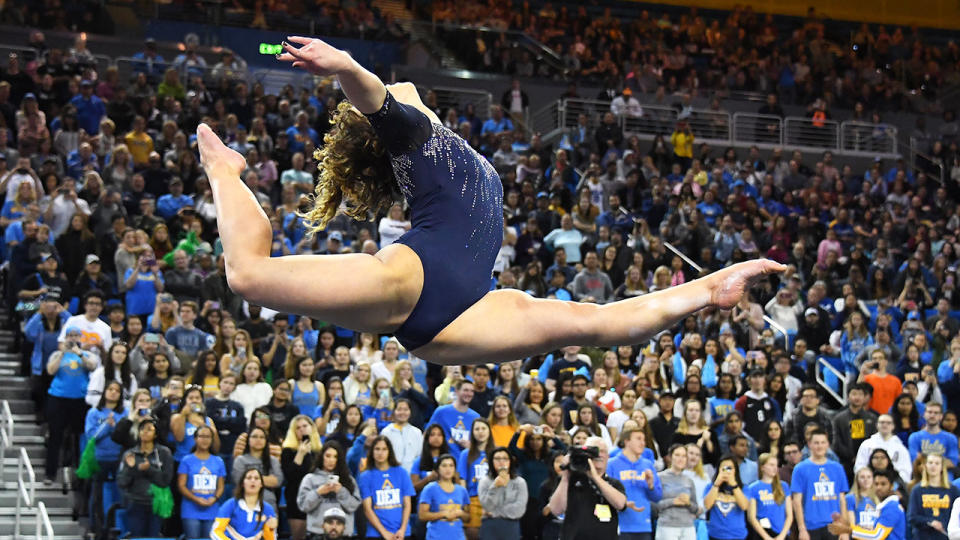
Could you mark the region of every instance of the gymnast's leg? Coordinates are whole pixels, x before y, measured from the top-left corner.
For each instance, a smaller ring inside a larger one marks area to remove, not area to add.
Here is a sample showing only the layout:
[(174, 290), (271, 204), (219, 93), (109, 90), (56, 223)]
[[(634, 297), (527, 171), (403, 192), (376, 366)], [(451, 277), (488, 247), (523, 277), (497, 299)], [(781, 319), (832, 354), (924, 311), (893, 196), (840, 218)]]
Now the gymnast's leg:
[(244, 157), (226, 147), (208, 126), (201, 124), (197, 130), (201, 161), (209, 179), (216, 208), (219, 232), (224, 251), (228, 283), (232, 289), (250, 302), (281, 311), (302, 314), (361, 331), (390, 332), (402, 324), (416, 304), (422, 286), (423, 272), (418, 256), (405, 245), (390, 246), (374, 256), (363, 254), (321, 255), (302, 255), (270, 258), (272, 231), (266, 215), (257, 200), (238, 177), (245, 167)]
[(451, 364), (506, 361), (521, 358), (570, 345), (601, 346), (605, 347), (638, 343), (675, 324), (688, 315), (707, 307), (732, 308), (752, 283), (764, 275), (784, 271), (784, 266), (769, 260), (756, 260), (732, 266), (683, 285), (634, 298), (603, 305), (536, 298), (517, 290), (502, 290), (489, 293), (446, 327), (428, 344), (414, 351), (418, 356), (437, 363)]

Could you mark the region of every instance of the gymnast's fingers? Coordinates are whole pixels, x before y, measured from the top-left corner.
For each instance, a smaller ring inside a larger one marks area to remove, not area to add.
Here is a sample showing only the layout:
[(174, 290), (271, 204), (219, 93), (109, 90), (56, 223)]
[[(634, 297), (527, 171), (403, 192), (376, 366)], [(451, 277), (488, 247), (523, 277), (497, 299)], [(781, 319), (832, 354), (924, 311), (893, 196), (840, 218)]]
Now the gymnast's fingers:
[(276, 59), (282, 61), (296, 61), (297, 57), (289, 53), (279, 53), (277, 54), (276, 55)]
[(308, 45), (315, 40), (312, 38), (300, 36), (288, 36), (287, 39), (292, 42), (301, 44), (302, 45)]
[(288, 41), (283, 41), (281, 45), (288, 54), (294, 57), (302, 59), (303, 55), (300, 50), (292, 45)]

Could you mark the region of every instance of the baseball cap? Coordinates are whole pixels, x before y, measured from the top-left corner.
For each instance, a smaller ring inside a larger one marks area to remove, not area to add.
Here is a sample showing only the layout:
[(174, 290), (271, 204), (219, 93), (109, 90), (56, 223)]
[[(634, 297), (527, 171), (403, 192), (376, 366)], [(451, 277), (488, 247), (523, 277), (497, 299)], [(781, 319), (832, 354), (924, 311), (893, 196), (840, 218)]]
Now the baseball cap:
[(539, 199), (540, 198), (549, 198), (549, 194), (545, 191), (542, 191), (538, 193), (536, 197)]
[(86, 265), (96, 262), (100, 263), (100, 259), (97, 255), (93, 254), (89, 254), (86, 256), (85, 263)]
[(37, 99), (35, 94), (31, 92), (28, 92), (23, 96), (22, 100), (32, 100), (36, 101), (36, 99)]
[(88, 79), (84, 79), (83, 81), (82, 79), (80, 86), (82, 87), (86, 86), (88, 87), (92, 87), (93, 85), (92, 81)]
[(323, 520), (325, 521), (333, 519), (337, 519), (345, 523), (346, 519), (346, 515), (344, 511), (338, 507), (331, 507), (324, 512), (323, 516)]
[(335, 240), (341, 242), (343, 241), (343, 236), (341, 232), (339, 231), (334, 231), (329, 234), (328, 240)]
[(805, 318), (807, 316), (814, 315), (818, 315), (819, 313), (817, 309), (813, 307), (810, 307), (805, 310), (804, 314)]
[(43, 295), (42, 301), (50, 301), (59, 303), (61, 300), (61, 294), (57, 291), (50, 291)]
[(632, 95), (632, 91), (631, 88), (627, 87), (625, 88), (624, 88), (622, 93), (625, 95)]
[(78, 326), (72, 325), (65, 329), (64, 335), (77, 334), (81, 334), (83, 333), (82, 329)]

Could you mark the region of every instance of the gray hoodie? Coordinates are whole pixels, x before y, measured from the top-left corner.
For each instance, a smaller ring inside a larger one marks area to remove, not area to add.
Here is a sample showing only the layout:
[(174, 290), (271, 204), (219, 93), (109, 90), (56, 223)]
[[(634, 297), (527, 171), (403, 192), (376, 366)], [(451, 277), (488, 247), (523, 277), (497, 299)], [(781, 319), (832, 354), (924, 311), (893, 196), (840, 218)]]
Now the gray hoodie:
[[(697, 501), (696, 491), (694, 483), (690, 478), (682, 474), (675, 474), (671, 468), (659, 473), (662, 486), (662, 497), (658, 502), (654, 503), (659, 513), (658, 526), (665, 527), (693, 527), (696, 518), (700, 511)], [(684, 493), (689, 496), (689, 503), (683, 507), (675, 504), (674, 499)]]
[(307, 515), (307, 532), (323, 535), (323, 515), (329, 508), (338, 507), (343, 510), (346, 515), (344, 534), (349, 537), (354, 532), (354, 512), (360, 507), (361, 501), (358, 485), (355, 480), (352, 492), (342, 486), (335, 494), (317, 495), (317, 489), (328, 483), (331, 473), (319, 469), (306, 476), (301, 483), (297, 498), (297, 506)]
[(480, 479), (478, 487), (478, 497), (485, 513), (489, 513), (494, 518), (500, 518), (518, 520), (524, 515), (529, 495), (525, 480), (519, 476), (510, 479), (505, 487), (495, 487), (493, 478), (486, 475)]
[[(139, 445), (128, 450), (122, 456), (117, 474), (117, 484), (126, 503), (133, 502), (139, 504), (152, 504), (153, 497), (149, 490), (152, 483), (162, 487), (169, 487), (175, 471), (174, 461), (170, 450), (164, 446), (157, 444), (152, 452), (144, 454), (141, 450)], [(128, 455), (133, 455), (135, 459), (135, 467), (130, 467), (125, 463)], [(150, 466), (145, 470), (140, 470), (139, 465), (145, 461), (149, 462)]]

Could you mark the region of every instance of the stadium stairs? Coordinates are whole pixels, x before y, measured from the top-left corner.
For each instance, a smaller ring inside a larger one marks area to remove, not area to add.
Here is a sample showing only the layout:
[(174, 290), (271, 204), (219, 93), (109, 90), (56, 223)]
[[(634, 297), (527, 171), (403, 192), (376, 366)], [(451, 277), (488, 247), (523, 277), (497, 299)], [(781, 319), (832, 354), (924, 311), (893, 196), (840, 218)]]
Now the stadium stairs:
[[(83, 538), (84, 529), (73, 517), (74, 492), (63, 493), (61, 483), (50, 486), (43, 486), (43, 475), (46, 451), (43, 426), (37, 425), (36, 407), (30, 395), (30, 379), (21, 375), (21, 354), (13, 352), (15, 336), (12, 330), (0, 330), (0, 401), (8, 401), (14, 421), (12, 446), (3, 457), (5, 472), (0, 491), (0, 540), (15, 540), (14, 533), (17, 502), (17, 479), (19, 448), (25, 448), (36, 476), (35, 489), (36, 500), (44, 503), (55, 535), (53, 540), (77, 540)], [(36, 508), (24, 508), (21, 512), (20, 538), (33, 538), (36, 532)], [(0, 328), (8, 328), (8, 315), (4, 309), (0, 313)]]

